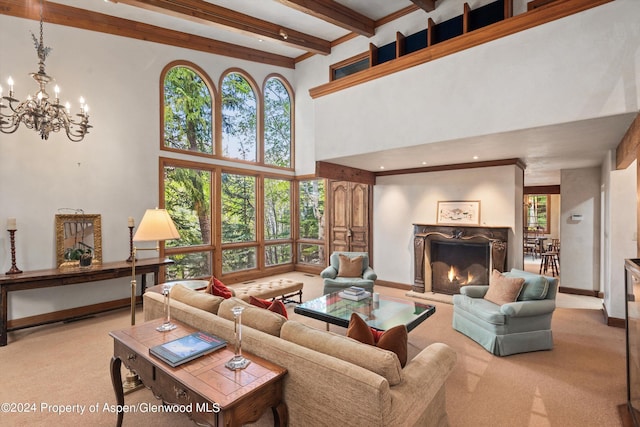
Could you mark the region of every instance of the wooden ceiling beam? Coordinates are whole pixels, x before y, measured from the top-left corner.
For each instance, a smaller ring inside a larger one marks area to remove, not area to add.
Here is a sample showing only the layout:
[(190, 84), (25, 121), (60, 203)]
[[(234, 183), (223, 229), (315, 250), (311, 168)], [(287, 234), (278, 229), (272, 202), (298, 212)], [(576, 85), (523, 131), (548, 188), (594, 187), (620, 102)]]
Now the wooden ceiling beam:
[(425, 11), (428, 12), (435, 10), (435, 1), (437, 0), (411, 0), (413, 3)]
[(314, 1), (302, 0), (279, 0), (279, 2), (291, 8), (313, 16), (331, 23), (335, 25), (353, 32), (368, 37), (375, 35), (375, 24), (374, 20), (343, 5), (332, 0), (318, 0)]
[(616, 149), (616, 170), (626, 169), (636, 158), (640, 145), (640, 113), (639, 113), (629, 127)]
[(219, 26), (229, 30), (249, 36), (262, 39), (268, 39), (290, 47), (325, 55), (329, 54), (331, 50), (330, 42), (326, 40), (247, 15), (200, 0), (117, 0), (117, 2), (201, 24)]
[[(99, 13), (46, 1), (43, 8), (43, 18), (45, 22), (87, 30), (158, 43), (241, 59), (294, 69), (296, 64), (292, 58), (198, 36)], [(31, 1), (17, 0), (0, 0), (0, 14), (39, 21), (39, 4)]]

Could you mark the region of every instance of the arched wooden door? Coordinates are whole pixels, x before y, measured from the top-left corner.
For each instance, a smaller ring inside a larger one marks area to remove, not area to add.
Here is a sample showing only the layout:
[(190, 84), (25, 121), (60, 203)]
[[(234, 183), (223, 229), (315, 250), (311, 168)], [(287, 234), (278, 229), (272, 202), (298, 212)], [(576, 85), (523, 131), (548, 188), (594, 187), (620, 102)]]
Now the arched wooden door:
[(371, 222), (370, 215), (371, 187), (365, 184), (343, 181), (331, 181), (330, 189), (331, 211), (330, 236), (330, 251), (346, 251), (369, 252), (371, 258), (370, 247), (370, 234)]

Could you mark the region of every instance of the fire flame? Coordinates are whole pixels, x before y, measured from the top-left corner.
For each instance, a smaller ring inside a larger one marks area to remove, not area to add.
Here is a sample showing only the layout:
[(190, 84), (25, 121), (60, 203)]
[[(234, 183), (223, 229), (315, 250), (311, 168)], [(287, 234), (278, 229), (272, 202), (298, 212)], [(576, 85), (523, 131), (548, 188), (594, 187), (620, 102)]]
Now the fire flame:
[(452, 281), (456, 278), (454, 268), (455, 267), (451, 266), (447, 275), (449, 282), (454, 282)]
[(468, 271), (467, 278), (467, 282), (465, 283), (472, 283), (472, 282), (474, 278), (474, 276), (469, 272)]

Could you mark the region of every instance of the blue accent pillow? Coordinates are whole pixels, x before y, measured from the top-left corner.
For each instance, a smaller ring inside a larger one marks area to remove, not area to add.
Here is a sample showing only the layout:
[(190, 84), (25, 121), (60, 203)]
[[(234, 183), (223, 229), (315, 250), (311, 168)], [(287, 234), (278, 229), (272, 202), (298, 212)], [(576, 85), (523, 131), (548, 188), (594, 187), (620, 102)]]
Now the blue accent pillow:
[(546, 298), (549, 286), (548, 280), (543, 276), (532, 273), (521, 271), (516, 271), (512, 270), (511, 272), (503, 273), (505, 277), (517, 277), (524, 278), (525, 281), (521, 291), (517, 299), (518, 301), (539, 300)]

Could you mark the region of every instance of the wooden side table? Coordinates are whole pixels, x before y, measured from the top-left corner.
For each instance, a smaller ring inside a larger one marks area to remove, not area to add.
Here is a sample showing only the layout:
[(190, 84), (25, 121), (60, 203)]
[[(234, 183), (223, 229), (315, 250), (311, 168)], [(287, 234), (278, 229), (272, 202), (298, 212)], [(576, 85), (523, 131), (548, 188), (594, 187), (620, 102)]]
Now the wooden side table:
[[(122, 363), (129, 369), (137, 373), (144, 385), (152, 390), (153, 394), (167, 404), (184, 405), (188, 416), (196, 423), (214, 426), (239, 426), (257, 421), (268, 408), (272, 409), (275, 426), (284, 426), (288, 425), (288, 414), (286, 405), (282, 399), (283, 379), (287, 370), (257, 356), (242, 352), (252, 362), (246, 369), (232, 372), (223, 365), (234, 356), (232, 342), (227, 348), (219, 350), (174, 368), (149, 354), (149, 348), (195, 332), (194, 328), (179, 322), (173, 321), (178, 327), (171, 332), (159, 332), (155, 329), (163, 320), (159, 319), (110, 333), (114, 340), (114, 355), (111, 361), (111, 376), (118, 407), (124, 409), (124, 397), (120, 367)], [(122, 426), (123, 412), (118, 412), (117, 427)]]

